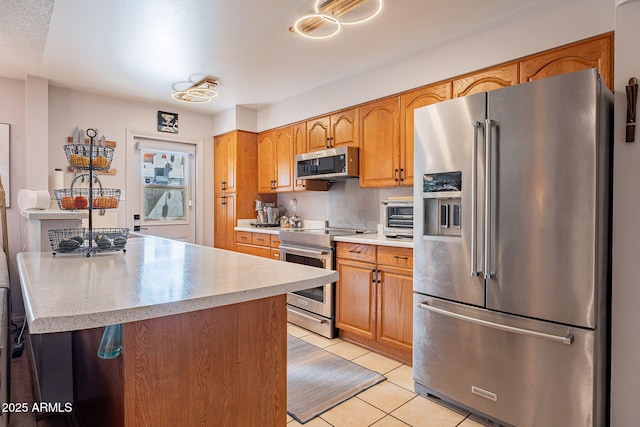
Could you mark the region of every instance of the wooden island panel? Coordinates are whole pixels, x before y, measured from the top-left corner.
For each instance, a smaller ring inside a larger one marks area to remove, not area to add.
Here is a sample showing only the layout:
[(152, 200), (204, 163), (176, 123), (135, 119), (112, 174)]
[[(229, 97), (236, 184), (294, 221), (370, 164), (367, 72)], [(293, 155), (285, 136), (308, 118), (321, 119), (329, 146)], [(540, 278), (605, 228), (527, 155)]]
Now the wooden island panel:
[(261, 426), (284, 426), (286, 422), (286, 322), (285, 295), (281, 295), (253, 301), (124, 324), (123, 333), (123, 352), (119, 357), (109, 360), (99, 359), (96, 354), (103, 328), (74, 332), (74, 372), (78, 413), (85, 424), (95, 426)]

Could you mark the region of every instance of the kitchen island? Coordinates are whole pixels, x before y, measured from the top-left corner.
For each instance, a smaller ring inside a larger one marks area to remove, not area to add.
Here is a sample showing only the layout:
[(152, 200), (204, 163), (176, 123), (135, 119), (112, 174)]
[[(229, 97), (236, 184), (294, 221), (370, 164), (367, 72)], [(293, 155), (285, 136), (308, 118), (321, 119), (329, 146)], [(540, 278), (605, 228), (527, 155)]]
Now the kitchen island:
[[(74, 256), (38, 252), (20, 253), (17, 259), (30, 334), (73, 332), (74, 388), (74, 409), (86, 425), (123, 426), (215, 425), (226, 426), (252, 425), (284, 426), (286, 417), (286, 325), (285, 294), (336, 280), (337, 272), (270, 260), (238, 253), (153, 237), (130, 238), (126, 253), (98, 254), (92, 257)], [(122, 354), (115, 359), (101, 360), (96, 354), (104, 326), (123, 323)]]

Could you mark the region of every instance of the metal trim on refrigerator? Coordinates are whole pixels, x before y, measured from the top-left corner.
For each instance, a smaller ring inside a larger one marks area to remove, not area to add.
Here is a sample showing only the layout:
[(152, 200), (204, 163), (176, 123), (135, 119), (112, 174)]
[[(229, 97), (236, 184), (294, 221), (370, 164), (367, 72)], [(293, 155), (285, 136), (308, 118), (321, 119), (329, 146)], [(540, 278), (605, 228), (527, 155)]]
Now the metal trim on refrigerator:
[(554, 335), (530, 330), (492, 322), (477, 318), (472, 317), (435, 307), (425, 302), (417, 304), (419, 308), (428, 310), (440, 314), (461, 320), (480, 325), (504, 331), (541, 338), (569, 345), (573, 344), (574, 340), (574, 334), (568, 333), (563, 336)]

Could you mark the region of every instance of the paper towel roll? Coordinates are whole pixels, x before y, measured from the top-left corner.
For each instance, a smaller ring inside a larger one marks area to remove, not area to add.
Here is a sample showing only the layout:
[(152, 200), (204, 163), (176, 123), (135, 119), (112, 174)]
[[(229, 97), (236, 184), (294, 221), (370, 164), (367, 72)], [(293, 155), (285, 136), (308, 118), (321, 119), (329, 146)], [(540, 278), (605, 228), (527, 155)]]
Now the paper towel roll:
[(54, 189), (64, 189), (64, 173), (62, 169), (57, 168), (49, 174), (49, 192), (52, 198), (56, 198), (55, 197)]
[(17, 201), (19, 209), (23, 210), (30, 209), (48, 209), (50, 202), (50, 193), (46, 190), (40, 190), (32, 191), (34, 190), (20, 189), (17, 196)]

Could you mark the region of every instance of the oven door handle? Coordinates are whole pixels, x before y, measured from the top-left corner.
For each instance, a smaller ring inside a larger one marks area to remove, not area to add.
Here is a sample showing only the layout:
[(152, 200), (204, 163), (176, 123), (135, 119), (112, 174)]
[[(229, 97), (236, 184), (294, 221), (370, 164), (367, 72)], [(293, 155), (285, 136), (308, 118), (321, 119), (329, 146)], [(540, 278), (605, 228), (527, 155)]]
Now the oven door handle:
[(315, 249), (308, 249), (297, 247), (289, 246), (281, 243), (280, 248), (281, 252), (286, 251), (287, 253), (296, 254), (311, 255), (319, 258), (320, 257), (326, 256), (331, 254), (331, 250)]

